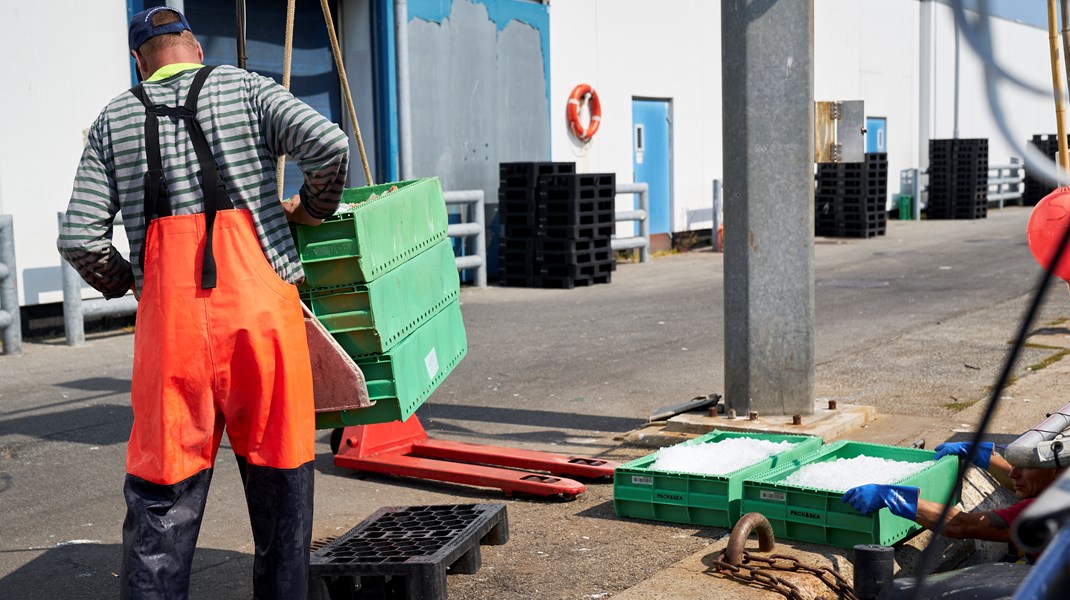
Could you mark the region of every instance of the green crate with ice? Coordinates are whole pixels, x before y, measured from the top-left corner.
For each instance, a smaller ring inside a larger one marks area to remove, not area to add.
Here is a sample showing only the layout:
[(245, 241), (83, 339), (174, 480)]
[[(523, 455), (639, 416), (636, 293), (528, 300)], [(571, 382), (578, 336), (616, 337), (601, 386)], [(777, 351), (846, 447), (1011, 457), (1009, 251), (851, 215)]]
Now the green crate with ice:
[(745, 478), (765, 472), (816, 450), (823, 441), (813, 436), (715, 431), (621, 465), (614, 472), (614, 508), (618, 516), (718, 527), (731, 527), (739, 517), (742, 484)]
[(841, 500), (845, 490), (868, 483), (892, 484), (919, 487), (921, 498), (943, 503), (954, 486), (958, 463), (954, 456), (947, 456), (935, 462), (933, 451), (848, 441), (827, 444), (819, 450), (766, 473), (749, 476), (743, 483), (741, 510), (743, 514), (754, 512), (763, 514), (772, 525), (775, 537), (850, 548), (858, 544), (892, 545), (920, 531), (921, 526), (910, 520), (893, 515), (885, 507), (866, 517)]

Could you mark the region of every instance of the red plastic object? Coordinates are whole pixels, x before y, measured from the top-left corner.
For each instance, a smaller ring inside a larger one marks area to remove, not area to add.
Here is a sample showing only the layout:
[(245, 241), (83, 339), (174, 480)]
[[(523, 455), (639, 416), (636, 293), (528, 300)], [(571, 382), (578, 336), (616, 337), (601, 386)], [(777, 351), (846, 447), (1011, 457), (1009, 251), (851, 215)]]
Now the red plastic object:
[[(406, 421), (348, 427), (344, 429), (340, 447), (335, 457), (335, 464), (340, 467), (372, 472), (502, 489), (508, 496), (516, 492), (541, 496), (574, 496), (586, 490), (583, 484), (557, 475), (597, 478), (611, 477), (618, 463), (612, 461), (486, 445), (431, 440), (414, 414)], [(551, 474), (533, 473), (527, 470), (545, 471)]]
[[(1052, 266), (1052, 261), (1067, 228), (1070, 224), (1070, 188), (1063, 187), (1055, 190), (1040, 200), (1032, 210), (1027, 226), (1027, 238), (1030, 250), (1039, 264), (1046, 269)], [(1059, 264), (1051, 268), (1052, 274), (1065, 280), (1070, 280), (1070, 249), (1064, 252)]]

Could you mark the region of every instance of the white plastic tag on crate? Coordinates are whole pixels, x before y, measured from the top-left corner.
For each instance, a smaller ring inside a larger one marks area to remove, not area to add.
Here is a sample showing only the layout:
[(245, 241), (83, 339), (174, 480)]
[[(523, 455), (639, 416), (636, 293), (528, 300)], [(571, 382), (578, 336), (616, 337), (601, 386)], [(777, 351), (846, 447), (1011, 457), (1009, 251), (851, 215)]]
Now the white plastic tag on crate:
[(439, 365), (435, 348), (432, 348), (430, 352), (425, 357), (425, 364), (428, 374), (430, 380), (433, 381), (439, 370)]
[(653, 478), (648, 476), (640, 476), (632, 475), (632, 485), (653, 485)]

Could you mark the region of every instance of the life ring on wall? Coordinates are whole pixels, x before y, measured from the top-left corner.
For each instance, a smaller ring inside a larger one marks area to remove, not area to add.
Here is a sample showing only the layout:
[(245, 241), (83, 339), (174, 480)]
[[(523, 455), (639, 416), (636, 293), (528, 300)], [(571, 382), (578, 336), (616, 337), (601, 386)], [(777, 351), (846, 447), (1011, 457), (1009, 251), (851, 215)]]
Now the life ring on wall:
[[(573, 88), (568, 101), (567, 110), (567, 118), (573, 133), (579, 140), (586, 142), (590, 140), (598, 130), (601, 120), (601, 110), (598, 95), (589, 84), (581, 84)], [(589, 99), (587, 99), (590, 116), (590, 123), (586, 128), (580, 121), (580, 106), (589, 94)]]

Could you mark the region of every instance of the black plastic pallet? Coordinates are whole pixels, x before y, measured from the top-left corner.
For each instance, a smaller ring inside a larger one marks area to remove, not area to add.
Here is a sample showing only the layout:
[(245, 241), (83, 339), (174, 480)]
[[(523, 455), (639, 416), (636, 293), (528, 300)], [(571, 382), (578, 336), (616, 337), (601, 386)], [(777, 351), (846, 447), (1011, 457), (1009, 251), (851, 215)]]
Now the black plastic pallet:
[(611, 245), (611, 238), (603, 237), (599, 238), (577, 239), (544, 239), (538, 240), (538, 252), (579, 252), (610, 249)]
[(575, 162), (507, 162), (499, 164), (500, 187), (523, 187), (536, 188), (538, 184), (538, 176), (543, 175), (575, 173)]
[(445, 600), (447, 596), (447, 573), (476, 573), (481, 567), (480, 544), (502, 545), (510, 538), (505, 504), (473, 504), (466, 505), (411, 506), (381, 508), (344, 535), (317, 550), (310, 558), (310, 600), (343, 600), (373, 598), (401, 598), (405, 600)]
[(616, 265), (615, 260), (605, 260), (601, 261), (583, 264), (546, 264), (544, 270), (542, 277), (551, 279), (560, 278), (570, 278), (576, 280), (593, 278), (609, 274), (616, 270)]

